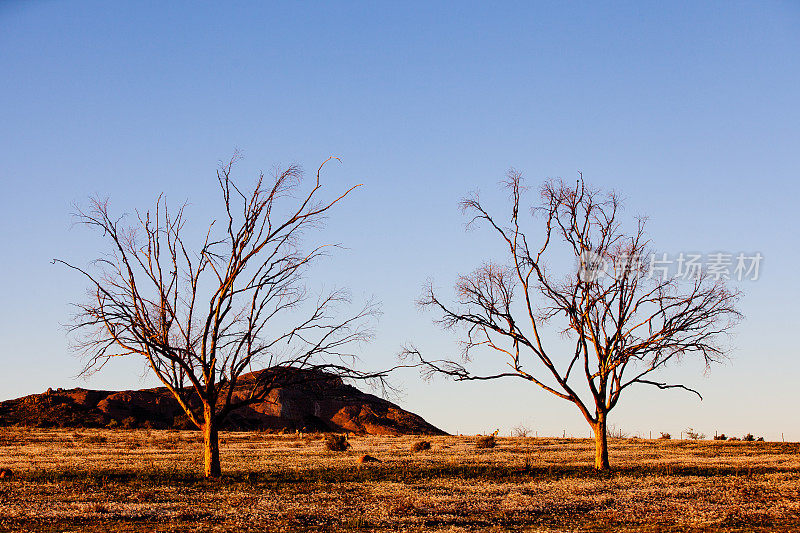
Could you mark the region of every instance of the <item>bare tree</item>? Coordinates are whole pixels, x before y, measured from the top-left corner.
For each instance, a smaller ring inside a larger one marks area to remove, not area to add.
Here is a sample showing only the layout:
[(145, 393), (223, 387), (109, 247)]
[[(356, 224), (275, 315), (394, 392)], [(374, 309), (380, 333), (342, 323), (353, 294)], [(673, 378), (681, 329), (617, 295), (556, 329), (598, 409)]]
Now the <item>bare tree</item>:
[[(587, 188), (581, 178), (574, 187), (559, 181), (548, 181), (541, 189), (541, 203), (530, 212), (544, 224), (538, 246), (521, 230), (520, 200), (524, 189), (520, 173), (510, 170), (504, 183), (511, 194), (511, 211), (506, 223), (487, 212), (476, 193), (462, 200), (461, 208), (472, 217), (469, 224), (483, 223), (491, 229), (509, 252), (507, 264), (487, 263), (469, 275), (460, 276), (456, 284), (457, 302), (451, 305), (442, 300), (430, 284), (418, 303), (427, 308), (432, 308), (441, 316), (437, 321), (444, 329), (464, 329), (462, 361), (426, 359), (414, 346), (405, 347), (404, 356), (417, 359), (427, 377), (440, 373), (458, 380), (488, 380), (505, 377), (522, 378), (575, 405), (593, 429), (596, 443), (595, 469), (608, 469), (607, 416), (617, 404), (623, 391), (638, 383), (664, 388), (682, 388), (700, 394), (686, 386), (658, 381), (652, 375), (687, 354), (697, 354), (708, 365), (724, 356), (719, 340), (741, 317), (735, 306), (739, 294), (726, 288), (724, 282), (701, 273), (689, 281), (654, 275), (645, 259), (651, 251), (645, 233), (645, 218), (637, 218), (627, 234), (620, 219), (620, 201), (617, 195)], [(492, 375), (476, 375), (466, 367), (476, 348), (487, 348), (506, 363), (502, 370)], [(547, 259), (560, 250), (580, 264), (576, 271), (559, 276), (548, 269)], [(542, 338), (543, 327), (554, 322), (568, 342), (546, 345)]]
[[(326, 252), (328, 245), (303, 250), (300, 237), (308, 230), (319, 226), (328, 211), (358, 186), (326, 201), (321, 201), (320, 165), (311, 191), (302, 192), (302, 170), (295, 165), (276, 173), (269, 179), (262, 174), (249, 192), (237, 187), (230, 175), (238, 154), (217, 171), (224, 210), (222, 220), (216, 220), (200, 233), (199, 246), (189, 245), (184, 206), (172, 212), (160, 196), (151, 211), (136, 214), (131, 223), (110, 213), (107, 201), (93, 200), (90, 209), (77, 212), (77, 222), (98, 230), (112, 251), (94, 262), (94, 268), (81, 268), (60, 260), (55, 260), (83, 274), (90, 284), (88, 302), (80, 305), (70, 329), (77, 334), (77, 346), (89, 360), (83, 373), (97, 371), (113, 357), (141, 356), (174, 396), (192, 423), (204, 432), (204, 472), (207, 477), (221, 476), (217, 431), (227, 415), (237, 408), (264, 401), (272, 389), (301, 381), (331, 378), (331, 374), (346, 378), (382, 380), (384, 374), (360, 372), (352, 368), (353, 355), (349, 346), (371, 338), (370, 322), (378, 310), (371, 301), (347, 319), (336, 319), (337, 308), (350, 301), (347, 293), (340, 290), (312, 299), (303, 281), (309, 265)], [(258, 373), (241, 380), (247, 372), (261, 369)]]

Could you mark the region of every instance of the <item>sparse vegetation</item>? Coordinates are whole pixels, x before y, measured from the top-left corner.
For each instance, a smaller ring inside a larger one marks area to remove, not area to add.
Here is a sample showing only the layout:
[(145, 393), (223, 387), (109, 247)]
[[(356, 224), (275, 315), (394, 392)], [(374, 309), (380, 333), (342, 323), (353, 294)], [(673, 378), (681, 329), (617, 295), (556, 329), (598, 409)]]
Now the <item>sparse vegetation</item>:
[(755, 437), (750, 433), (747, 433), (742, 439), (742, 440), (747, 442), (751, 442), (755, 441)]
[(671, 434), (666, 432), (660, 432), (660, 434), (659, 439), (663, 440), (667, 440), (671, 439)]
[(325, 446), (328, 450), (333, 451), (347, 451), (351, 446), (346, 435), (342, 434), (328, 434), (325, 439)]
[(727, 439), (726, 435), (724, 433), (715, 436), (714, 439), (715, 440), (723, 441)]
[(693, 428), (690, 427), (685, 430), (688, 439), (693, 440), (702, 440), (706, 438), (706, 434), (698, 432), (693, 429)]
[(411, 450), (412, 453), (416, 453), (427, 450), (431, 450), (431, 445), (430, 441), (426, 440), (423, 440), (416, 442), (412, 445)]
[(523, 424), (520, 424), (512, 429), (511, 433), (513, 437), (524, 438), (528, 437), (533, 431), (527, 426)]
[(493, 448), (497, 445), (496, 433), (486, 436), (480, 436), (476, 442), (475, 446), (479, 449), (484, 449)]
[[(144, 533), (154, 531), (336, 531), (533, 531), (738, 532), (797, 531), (800, 526), (800, 443), (739, 443), (733, 447), (706, 442), (616, 440), (612, 444), (617, 463), (612, 475), (594, 472), (591, 454), (593, 439), (501, 438), (491, 454), (475, 453), (474, 437), (426, 436), (436, 453), (407, 454), (419, 436), (350, 438), (351, 454), (330, 453), (321, 445), (307, 445), (309, 435), (256, 432), (224, 432), (220, 434), (224, 476), (212, 483), (203, 478), (202, 436), (198, 431), (84, 430), (81, 434), (107, 437), (106, 443), (82, 442), (64, 454), (65, 444), (74, 442), (71, 430), (16, 428), (0, 428), (0, 464), (14, 475), (0, 480), (0, 531), (63, 531)], [(366, 454), (382, 460), (358, 467), (358, 459)]]

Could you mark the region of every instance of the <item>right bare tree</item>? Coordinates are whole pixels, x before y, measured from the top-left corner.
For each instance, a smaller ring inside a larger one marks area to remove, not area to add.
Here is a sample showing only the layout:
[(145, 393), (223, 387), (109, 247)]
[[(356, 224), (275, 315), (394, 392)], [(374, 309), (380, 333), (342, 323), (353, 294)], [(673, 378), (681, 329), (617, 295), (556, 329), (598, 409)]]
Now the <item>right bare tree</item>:
[[(736, 305), (739, 294), (726, 288), (724, 281), (699, 272), (686, 283), (676, 277), (655, 276), (646, 260), (650, 251), (643, 218), (636, 219), (633, 232), (626, 233), (620, 220), (620, 199), (613, 193), (605, 193), (585, 187), (582, 177), (574, 187), (559, 181), (548, 181), (541, 189), (541, 203), (532, 209), (532, 214), (541, 218), (543, 228), (539, 246), (521, 228), (520, 200), (523, 189), (521, 175), (512, 169), (505, 182), (513, 200), (507, 222), (489, 214), (476, 194), (462, 200), (461, 208), (472, 217), (470, 224), (483, 223), (489, 227), (508, 251), (508, 260), (504, 265), (490, 262), (456, 282), (457, 303), (445, 303), (430, 284), (419, 303), (440, 313), (439, 324), (447, 329), (463, 329), (463, 361), (426, 359), (414, 346), (405, 347), (403, 355), (417, 360), (426, 375), (443, 374), (458, 380), (488, 380), (506, 377), (522, 378), (575, 405), (595, 432), (595, 469), (608, 470), (608, 414), (618, 403), (624, 390), (641, 383), (663, 389), (681, 388), (700, 394), (684, 385), (667, 383), (650, 376), (687, 354), (698, 354), (708, 365), (724, 356), (719, 340), (741, 317)], [(505, 363), (503, 369), (489, 375), (477, 375), (466, 367), (476, 348), (487, 348)], [(555, 274), (549, 270), (546, 259), (557, 245), (580, 265), (574, 273)], [(571, 349), (546, 347), (541, 335), (544, 325), (561, 320), (560, 331), (573, 342)]]
[(271, 390), (296, 383), (339, 378), (384, 380), (385, 372), (368, 373), (351, 368), (354, 356), (349, 347), (371, 337), (370, 321), (378, 309), (370, 302), (346, 318), (337, 318), (337, 308), (349, 302), (347, 292), (335, 291), (312, 300), (303, 281), (308, 266), (325, 252), (326, 245), (302, 249), (302, 236), (321, 224), (325, 215), (356, 187), (322, 201), (321, 165), (311, 188), (303, 193), (301, 170), (294, 165), (268, 179), (261, 175), (249, 192), (237, 186), (230, 175), (237, 156), (217, 172), (222, 202), (221, 218), (213, 222), (200, 234), (199, 247), (190, 246), (183, 207), (171, 212), (160, 197), (152, 210), (138, 214), (131, 223), (110, 213), (107, 202), (94, 200), (90, 209), (77, 213), (78, 222), (97, 230), (111, 248), (90, 270), (56, 260), (81, 273), (89, 282), (89, 301), (80, 305), (71, 329), (79, 334), (78, 347), (89, 358), (84, 372), (98, 370), (113, 357), (140, 356), (176, 399), (191, 422), (204, 433), (204, 476), (221, 476), (218, 428), (234, 409), (264, 401)]

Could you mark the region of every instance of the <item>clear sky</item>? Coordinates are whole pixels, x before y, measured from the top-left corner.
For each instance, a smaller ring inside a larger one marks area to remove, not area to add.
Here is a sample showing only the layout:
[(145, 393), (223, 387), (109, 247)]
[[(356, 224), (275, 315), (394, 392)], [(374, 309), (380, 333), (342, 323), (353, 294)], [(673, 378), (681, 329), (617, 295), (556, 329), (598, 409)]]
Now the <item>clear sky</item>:
[[(760, 280), (738, 284), (745, 294), (740, 306), (747, 318), (738, 328), (730, 361), (704, 374), (701, 366), (688, 361), (667, 374), (703, 391), (704, 401), (682, 391), (631, 390), (610, 421), (631, 433), (679, 432), (685, 428), (800, 440), (800, 360), (796, 343), (798, 288), (797, 196), (800, 191), (800, 6), (795, 2), (634, 2), (609, 4), (549, 2), (230, 2), (20, 2), (0, 1), (0, 287), (0, 400), (40, 392), (48, 387), (133, 388), (154, 384), (140, 361), (117, 361), (87, 381), (74, 379), (82, 364), (70, 351), (62, 324), (69, 320), (69, 302), (80, 301), (86, 284), (70, 272), (49, 262), (54, 256), (85, 264), (99, 252), (98, 237), (71, 224), (71, 205), (95, 194), (109, 197), (120, 212), (149, 206), (161, 191), (173, 202), (191, 201), (190, 218), (204, 223), (216, 214), (215, 167), (238, 147), (246, 155), (237, 172), (245, 183), (259, 170), (298, 161), (311, 171), (331, 154), (344, 160), (325, 174), (331, 192), (356, 182), (365, 184), (334, 213), (322, 238), (342, 241), (348, 248), (314, 270), (314, 285), (349, 286), (358, 300), (374, 294), (384, 305), (375, 341), (362, 351), (363, 365), (376, 369), (393, 363), (402, 343), (411, 341), (434, 356), (456, 354), (453, 336), (437, 329), (413, 304), (427, 277), (447, 291), (459, 273), (467, 273), (486, 259), (503, 259), (485, 231), (466, 232), (456, 203), (465, 193), (478, 188), (498, 207), (503, 203), (495, 184), (512, 165), (535, 187), (547, 177), (575, 178), (580, 170), (591, 185), (618, 190), (626, 199), (628, 214), (647, 213), (653, 243), (667, 252), (759, 251), (765, 256)], [(425, 383), (409, 371), (394, 378), (405, 392), (399, 403), (450, 432), (506, 431), (522, 422), (542, 434), (590, 434), (576, 408), (524, 383)]]

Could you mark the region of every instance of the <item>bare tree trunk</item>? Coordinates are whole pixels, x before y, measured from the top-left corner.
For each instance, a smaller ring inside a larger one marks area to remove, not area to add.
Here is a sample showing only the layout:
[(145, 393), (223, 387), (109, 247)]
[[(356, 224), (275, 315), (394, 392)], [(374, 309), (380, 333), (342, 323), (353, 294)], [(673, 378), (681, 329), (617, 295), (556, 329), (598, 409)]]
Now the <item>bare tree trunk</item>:
[(204, 474), (206, 478), (217, 478), (221, 476), (221, 471), (219, 449), (219, 440), (217, 424), (213, 411), (210, 406), (205, 406), (204, 411), (205, 421), (203, 427), (204, 449)]
[(602, 412), (597, 412), (597, 421), (593, 426), (595, 437), (595, 470), (610, 470), (608, 455), (607, 424), (606, 413)]

